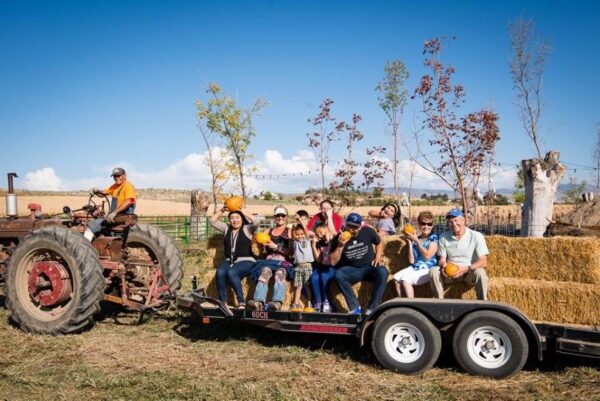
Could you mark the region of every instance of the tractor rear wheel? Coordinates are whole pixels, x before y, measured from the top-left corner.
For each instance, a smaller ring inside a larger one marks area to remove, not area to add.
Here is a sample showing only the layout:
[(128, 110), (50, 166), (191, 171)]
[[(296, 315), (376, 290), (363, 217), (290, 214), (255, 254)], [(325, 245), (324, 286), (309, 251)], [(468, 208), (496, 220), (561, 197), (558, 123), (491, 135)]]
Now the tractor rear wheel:
[(61, 335), (80, 331), (93, 322), (92, 316), (100, 310), (100, 302), (103, 297), (103, 268), (98, 259), (96, 251), (83, 236), (64, 227), (47, 227), (33, 232), (22, 240), (8, 261), (6, 277), (6, 305), (11, 313), (11, 317), (24, 331), (40, 334)]
[(160, 264), (161, 271), (172, 291), (177, 291), (181, 286), (181, 282), (183, 275), (183, 263), (181, 255), (176, 245), (175, 241), (159, 228), (148, 224), (137, 224), (130, 229), (127, 239), (127, 248), (129, 252), (150, 260), (155, 264)]

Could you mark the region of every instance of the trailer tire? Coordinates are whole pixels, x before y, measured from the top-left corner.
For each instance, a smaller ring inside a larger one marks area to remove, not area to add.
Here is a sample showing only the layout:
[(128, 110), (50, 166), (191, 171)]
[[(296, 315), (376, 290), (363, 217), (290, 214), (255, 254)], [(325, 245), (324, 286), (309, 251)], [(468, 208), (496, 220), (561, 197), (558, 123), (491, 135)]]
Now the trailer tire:
[(474, 375), (488, 376), (497, 379), (509, 377), (522, 369), (527, 360), (529, 350), (527, 338), (524, 332), (517, 322), (505, 314), (494, 311), (476, 311), (466, 316), (458, 325), (454, 331), (452, 341), (453, 353), (459, 365), (466, 371)]
[(93, 323), (93, 315), (100, 310), (100, 303), (103, 297), (103, 268), (98, 259), (97, 252), (83, 236), (66, 228), (57, 226), (43, 228), (32, 233), (22, 240), (9, 259), (6, 277), (6, 306), (10, 311), (12, 320), (24, 331), (38, 334), (61, 335), (80, 331)]
[(420, 373), (432, 367), (437, 360), (441, 350), (441, 335), (439, 331), (427, 317), (416, 311), (406, 308), (396, 308), (386, 311), (375, 320), (371, 345), (374, 355), (384, 368), (398, 372), (411, 375)]
[(172, 291), (176, 291), (180, 289), (183, 275), (183, 261), (179, 250), (176, 245), (175, 241), (159, 228), (148, 224), (137, 224), (130, 229), (127, 240), (127, 248), (143, 248), (147, 251), (148, 255), (155, 263), (159, 263), (163, 274)]

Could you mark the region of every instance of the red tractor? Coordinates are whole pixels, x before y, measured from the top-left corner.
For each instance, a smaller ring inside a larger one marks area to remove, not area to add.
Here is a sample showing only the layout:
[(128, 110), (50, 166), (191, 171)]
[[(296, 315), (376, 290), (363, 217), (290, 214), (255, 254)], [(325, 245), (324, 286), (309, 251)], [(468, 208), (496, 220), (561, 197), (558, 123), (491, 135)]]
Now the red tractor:
[(41, 207), (36, 204), (28, 204), (31, 214), (26, 217), (18, 217), (16, 197), (13, 190), (13, 178), (17, 174), (8, 173), (9, 186), (6, 201), (7, 217), (0, 219), (0, 285), (4, 285), (7, 307), (11, 313), (11, 318), (25, 331), (34, 333), (58, 335), (80, 331), (93, 324), (93, 317), (100, 309), (100, 301), (109, 301), (137, 311), (155, 310), (168, 306), (175, 293), (180, 287), (183, 274), (183, 261), (174, 240), (157, 227), (146, 224), (138, 224), (136, 215), (117, 216), (112, 224), (108, 225), (90, 242), (82, 236), (88, 221), (107, 214), (108, 200), (104, 195), (91, 195), (86, 205), (74, 211), (65, 205), (62, 215), (50, 216), (41, 214)]

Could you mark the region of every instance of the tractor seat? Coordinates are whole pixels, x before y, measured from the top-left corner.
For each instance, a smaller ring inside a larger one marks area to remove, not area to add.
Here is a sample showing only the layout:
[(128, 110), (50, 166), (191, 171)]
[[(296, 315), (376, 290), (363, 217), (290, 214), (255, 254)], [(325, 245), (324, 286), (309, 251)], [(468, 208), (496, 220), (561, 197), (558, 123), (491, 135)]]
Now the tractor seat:
[(135, 225), (137, 222), (138, 218), (136, 214), (124, 214), (122, 215), (117, 215), (115, 218), (113, 223), (106, 224), (109, 226), (112, 231), (122, 231), (126, 228)]

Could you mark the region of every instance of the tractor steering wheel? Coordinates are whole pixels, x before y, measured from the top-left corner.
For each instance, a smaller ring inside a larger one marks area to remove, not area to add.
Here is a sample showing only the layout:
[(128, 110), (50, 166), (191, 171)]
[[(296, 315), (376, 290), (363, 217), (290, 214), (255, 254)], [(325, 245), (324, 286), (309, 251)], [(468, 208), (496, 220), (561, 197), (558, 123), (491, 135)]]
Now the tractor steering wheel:
[[(106, 204), (109, 204), (108, 196), (103, 193), (97, 192), (96, 193), (90, 194), (87, 205), (82, 208), (87, 212), (87, 214), (93, 217), (104, 216), (107, 214), (105, 210), (105, 205), (104, 201), (106, 201)], [(99, 206), (94, 199), (96, 196), (102, 200), (101, 206)], [(95, 212), (99, 212), (99, 214), (93, 213)], [(96, 214), (96, 216), (93, 215)]]

